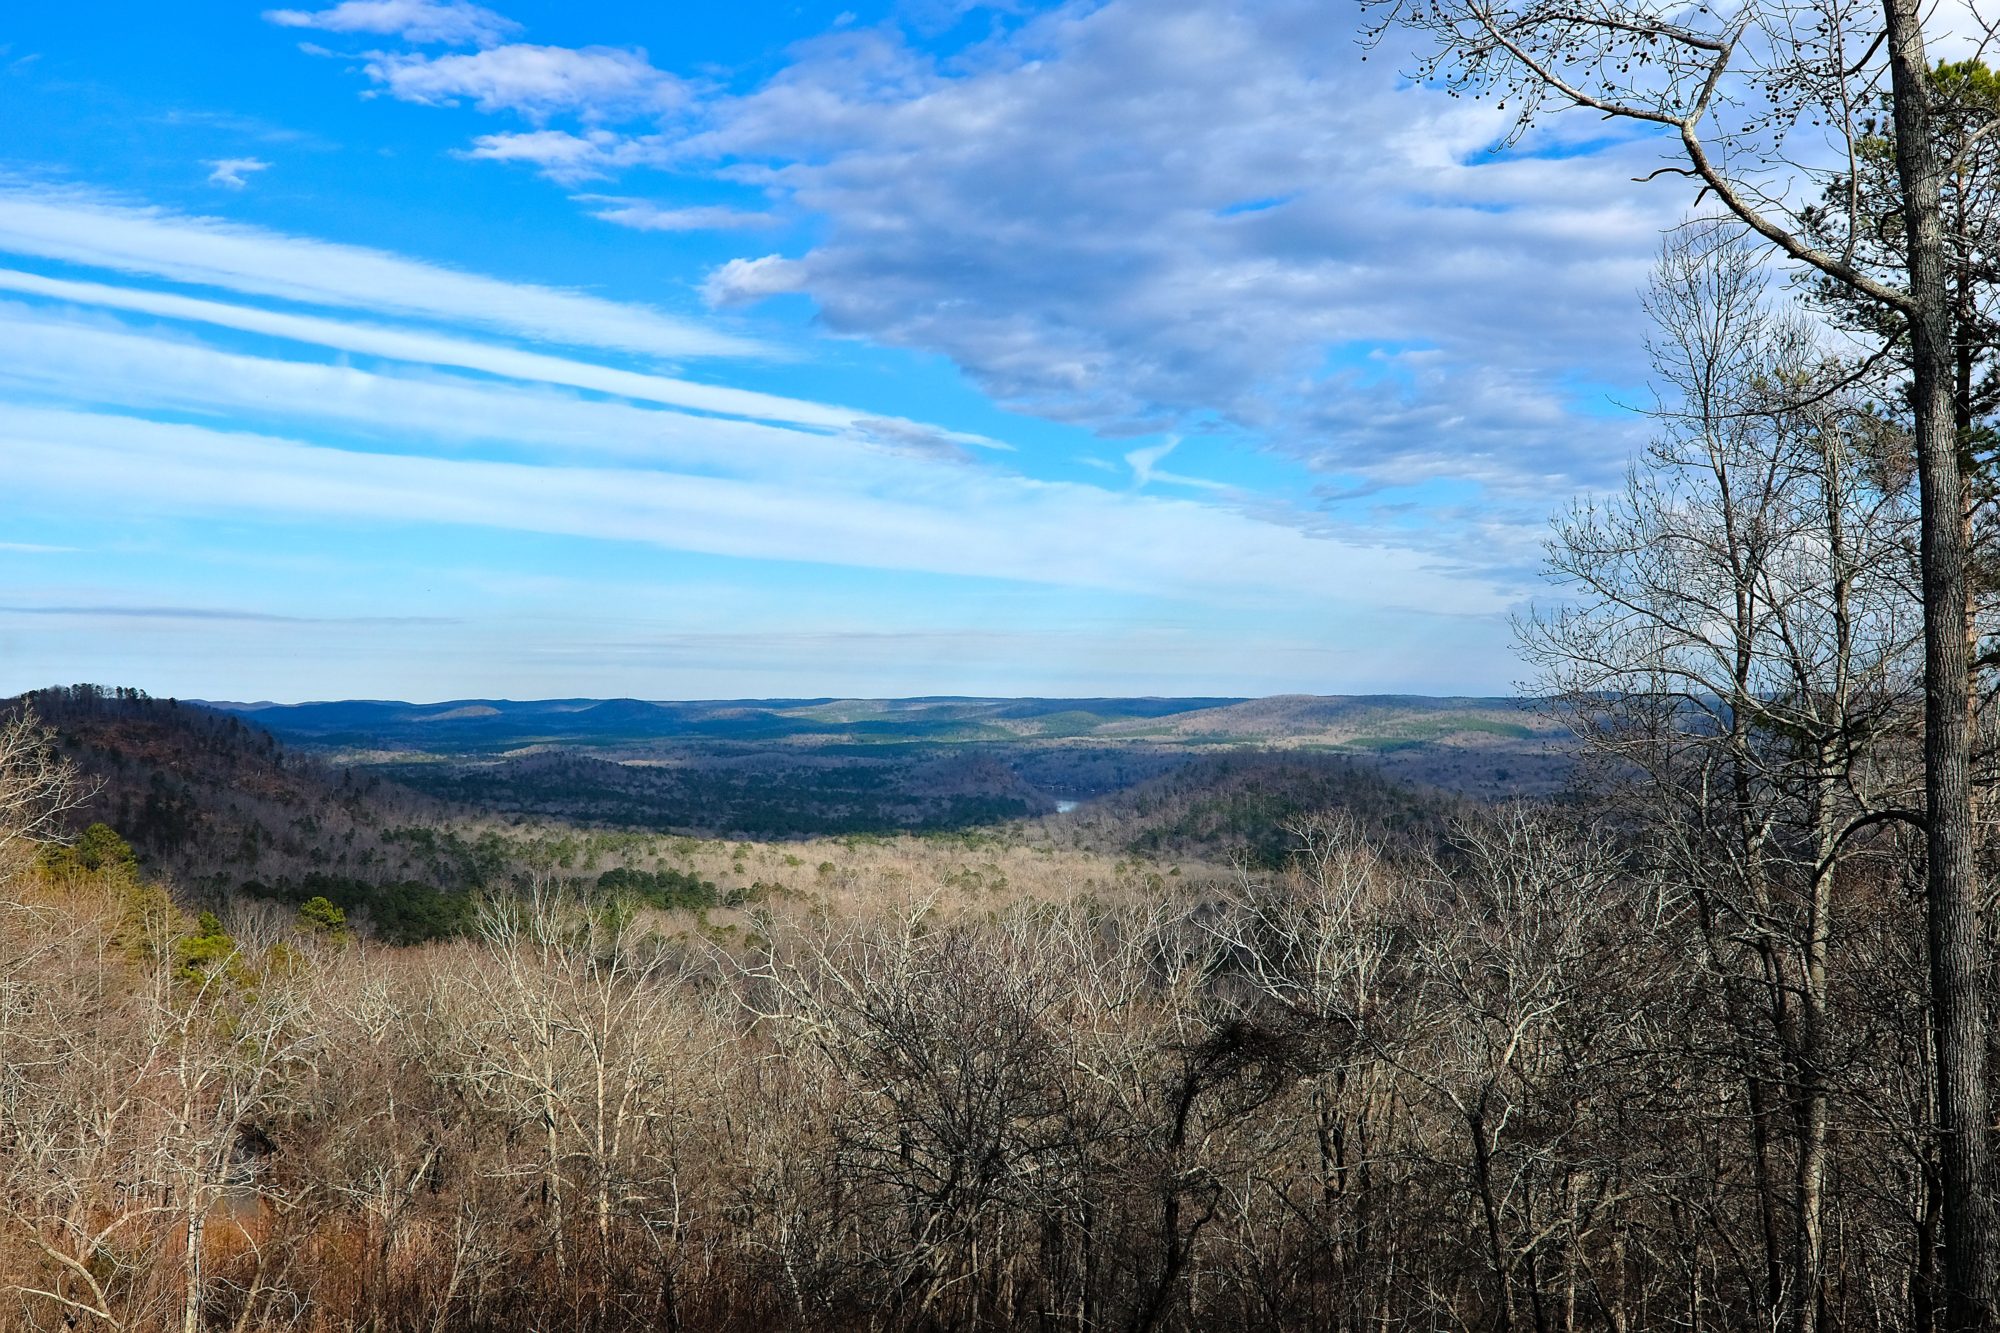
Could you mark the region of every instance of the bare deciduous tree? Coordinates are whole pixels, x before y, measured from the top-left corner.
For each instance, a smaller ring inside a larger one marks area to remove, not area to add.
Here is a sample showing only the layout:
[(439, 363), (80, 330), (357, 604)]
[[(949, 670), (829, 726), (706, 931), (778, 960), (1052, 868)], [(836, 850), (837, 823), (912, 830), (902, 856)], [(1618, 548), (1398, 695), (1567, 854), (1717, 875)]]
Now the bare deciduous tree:
[(62, 839), (65, 816), (84, 805), (92, 794), (73, 766), (56, 753), (53, 734), (41, 724), (33, 710), (24, 705), (0, 722), (0, 880), (19, 872), (21, 857), (36, 844)]
[[(1644, 0), (1368, 0), (1374, 38), (1400, 25), (1432, 40), (1422, 76), (1512, 99), (1522, 131), (1548, 112), (1575, 109), (1663, 131), (1679, 164), (1658, 171), (1687, 177), (1784, 256), (1897, 317), (1907, 338), (1912, 429), (1920, 494), (1920, 547), (1925, 636), (1924, 820), (1927, 846), (1925, 898), (1930, 945), (1950, 1328), (1992, 1328), (2000, 1260), (1994, 1227), (1986, 1038), (1986, 903), (1979, 879), (1972, 795), (1974, 727), (1969, 628), (1967, 496), (1954, 396), (1961, 330), (1955, 318), (1943, 197), (1954, 154), (1940, 134), (1924, 7), (1916, 0), (1884, 0), (1879, 9), (1849, 0), (1759, 0), (1728, 6), (1660, 6)], [(1838, 249), (1820, 243), (1827, 185), (1849, 181), (1884, 89), (1894, 134), (1895, 187), (1903, 237), (1895, 271), (1871, 270), (1856, 251), (1868, 227), (1858, 187), (1835, 196), (1849, 214)], [(1971, 37), (1992, 36), (1971, 10), (1954, 10)], [(1988, 111), (1977, 132), (1983, 138), (2000, 125), (2000, 109)]]

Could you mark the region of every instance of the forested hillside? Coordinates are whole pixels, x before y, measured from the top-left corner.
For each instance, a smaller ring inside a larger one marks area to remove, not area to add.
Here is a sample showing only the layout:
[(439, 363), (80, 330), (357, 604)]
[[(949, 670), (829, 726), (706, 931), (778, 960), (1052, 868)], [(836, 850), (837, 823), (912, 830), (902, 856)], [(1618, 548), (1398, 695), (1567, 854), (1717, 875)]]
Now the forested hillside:
[[(813, 844), (780, 855), (796, 863), (822, 841), (849, 839), (848, 852), (901, 834), (972, 835), (973, 841), (1045, 848), (1220, 870), (1244, 861), (1269, 870), (1284, 863), (1297, 821), (1337, 810), (1388, 846), (1435, 847), (1461, 802), (1384, 777), (1369, 761), (1306, 752), (1199, 754), (1102, 746), (1004, 756), (982, 749), (744, 749), (677, 764), (611, 761), (589, 751), (543, 749), (495, 762), (342, 764), (289, 747), (239, 715), (122, 689), (78, 686), (24, 696), (85, 780), (89, 799), (69, 817), (73, 832), (99, 821), (132, 843), (142, 868), (194, 905), (219, 906), (242, 896), (291, 906), (322, 896), (386, 939), (408, 942), (467, 930), (474, 896), (538, 872), (581, 881), (619, 869), (710, 883), (714, 906), (785, 877), (743, 870), (771, 858), (726, 856), (725, 849), (783, 840)], [(1090, 786), (1104, 792), (1069, 814), (1049, 815), (1052, 799), (1031, 777), (1073, 792)]]
[(84, 811), (130, 839), (153, 869), (192, 889), (237, 876), (294, 875), (317, 869), (380, 876), (416, 868), (384, 835), (395, 826), (440, 818), (444, 806), (367, 773), (323, 763), (287, 750), (268, 732), (231, 715), (172, 700), (152, 699), (137, 691), (84, 685), (37, 691), (20, 699), (54, 731), (61, 752), (75, 763), (92, 791)]
[(865, 748), (857, 752), (836, 747), (772, 749), (741, 743), (658, 760), (643, 758), (618, 762), (591, 751), (540, 749), (490, 762), (383, 762), (372, 769), (441, 799), (484, 810), (635, 828), (766, 839), (815, 835), (942, 831), (1000, 824), (1052, 809), (1051, 797), (1021, 779), (1001, 760), (987, 754), (900, 748), (888, 754)]
[[(1759, 1308), (1764, 1222), (1787, 1197), (1794, 1124), (1761, 1116), (1733, 1051), (1748, 1025), (1669, 878), (1545, 815), (1480, 813), (1329, 760), (1225, 758), (1138, 789), (1078, 835), (1123, 839), (1117, 854), (995, 833), (752, 844), (580, 834), (557, 858), (518, 863), (466, 900), (462, 931), (410, 948), (316, 895), (282, 911), (246, 897), (191, 911), (101, 825), (7, 873), (0, 899), (0, 995), (6, 996), (0, 1269), (15, 1278), (0, 1307), (21, 1328), (632, 1330), (1048, 1328), (1054, 1311), (1083, 1328), (1522, 1327), (1539, 1308), (1551, 1327), (1745, 1326)], [(1872, 966), (1844, 970), (1828, 1001), (1843, 1023), (1822, 1069), (1870, 1120), (1828, 1140), (1827, 1210), (1844, 1238), (1828, 1301), (1854, 1327), (1907, 1272), (1920, 1237), (1896, 1204), (1922, 1179), (1920, 954), (1891, 864), (1860, 861), (1843, 873), (1844, 931)], [(90, 724), (188, 779), (260, 780), (278, 808), (343, 784), (301, 774), (214, 718), (187, 729), (211, 745), (201, 766), (158, 748), (181, 710), (149, 701), (79, 698)], [(1240, 869), (1157, 855), (1168, 844), (1250, 854)], [(592, 859), (610, 849), (656, 857), (651, 870)]]
[(1243, 862), (1266, 871), (1282, 868), (1296, 848), (1300, 827), (1336, 812), (1379, 846), (1405, 852), (1432, 852), (1448, 841), (1451, 828), (1474, 808), (1467, 799), (1388, 778), (1374, 764), (1346, 757), (1294, 752), (1251, 752), (1199, 757), (1162, 775), (1098, 800), (1047, 826), (1050, 836), (1145, 857), (1191, 857), (1222, 865)]

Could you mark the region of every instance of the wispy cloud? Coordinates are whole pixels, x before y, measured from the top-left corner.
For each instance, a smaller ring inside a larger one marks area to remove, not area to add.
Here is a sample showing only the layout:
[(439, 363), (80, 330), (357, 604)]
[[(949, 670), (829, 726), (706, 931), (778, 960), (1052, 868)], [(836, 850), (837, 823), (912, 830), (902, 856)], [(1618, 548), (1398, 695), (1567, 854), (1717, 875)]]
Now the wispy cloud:
[[(847, 409), (632, 372), (426, 330), (402, 329), (143, 288), (0, 270), (0, 287), (26, 299), (0, 305), (0, 387), (14, 399), (0, 431), (17, 495), (54, 497), (89, 480), (104, 505), (157, 515), (464, 525), (651, 545), (715, 555), (1228, 601), (1291, 596), (1299, 571), (1315, 564), (1404, 560), (1224, 510), (964, 467), (974, 455), (1009, 447), (985, 436)], [(1433, 586), (1418, 559), (1399, 578), (1369, 585), (1421, 588), (1426, 603), (1497, 606), (1492, 592)], [(252, 352), (205, 345), (190, 334), (208, 327), (285, 340)], [(379, 369), (293, 358), (278, 347), (327, 347), (377, 357)], [(131, 413), (189, 414), (233, 429), (146, 419)], [(121, 323), (106, 312), (169, 321), (166, 326)], [(436, 367), (460, 367), (505, 380), (438, 374)], [(616, 395), (621, 401), (582, 397), (553, 387)], [(158, 239), (130, 244), (148, 254)]]
[(416, 44), (464, 44), (491, 45), (520, 30), (519, 24), (491, 10), (462, 0), (345, 0), (324, 10), (279, 9), (264, 11), (265, 20), (281, 26), (345, 34), (393, 35)]
[(236, 609), (169, 606), (89, 605), (0, 605), (0, 615), (37, 616), (89, 619), (99, 618), (257, 623), (302, 625), (317, 624), (388, 625), (405, 624), (426, 624), (437, 625), (458, 623), (457, 618), (403, 616), (315, 617)]
[(573, 198), (592, 205), (591, 217), (641, 231), (674, 232), (759, 229), (777, 225), (780, 219), (772, 213), (719, 206), (663, 206), (646, 200), (600, 195), (580, 195)]
[[(643, 49), (604, 45), (572, 46), (494, 41), (490, 25), (477, 36), (478, 51), (440, 54), (414, 49), (368, 51), (358, 70), (375, 86), (368, 93), (426, 106), (470, 106), (483, 114), (516, 114), (533, 128), (482, 133), (453, 154), (463, 159), (525, 166), (565, 188), (612, 178), (633, 167), (663, 167), (672, 164), (686, 128), (678, 123), (700, 116), (708, 85), (657, 68)], [(431, 4), (353, 1), (314, 15), (290, 10), (267, 12), (268, 19), (289, 25), (393, 33), (420, 47), (442, 26), (470, 29), (470, 19), (442, 25)], [(600, 219), (636, 229), (667, 232), (747, 229), (772, 225), (776, 219), (766, 212), (718, 206), (667, 207), (639, 199), (583, 200), (600, 206), (591, 211)], [(404, 11), (411, 7), (430, 17), (421, 27)], [(574, 122), (571, 128), (551, 124), (561, 118)], [(313, 54), (336, 55), (315, 47)]]
[(431, 458), (324, 448), (286, 439), (100, 414), (21, 408), (0, 424), (0, 442), (15, 459), (10, 480), (18, 493), (54, 496), (88, 485), (100, 506), (141, 506), (148, 512), (456, 524), (648, 544), (722, 556), (928, 573), (1211, 600), (1221, 603), (1402, 605), (1434, 613), (1497, 614), (1507, 603), (1500, 590), (1433, 571), (1406, 551), (1348, 545), (1212, 507), (956, 469), (948, 488), (929, 473), (880, 492), (794, 486), (788, 480)]
[(1015, 446), (999, 440), (898, 419), (868, 418), (855, 421), (855, 434), (866, 441), (895, 451), (928, 458), (952, 461), (969, 461), (974, 457), (973, 450), (1016, 452)]
[(0, 250), (316, 305), (364, 310), (379, 316), (420, 318), (474, 326), (547, 342), (612, 349), (665, 358), (751, 355), (767, 350), (745, 338), (647, 307), (534, 284), (509, 282), (374, 250), (299, 237), (234, 222), (118, 203), (92, 193), (15, 184), (0, 183)]
[[(1242, 502), (1201, 503), (1097, 486), (1047, 482), (967, 463), (1008, 445), (979, 435), (845, 408), (638, 372), (427, 330), (249, 304), (293, 238), (253, 232), (266, 255), (234, 256), (226, 274), (237, 300), (0, 270), (0, 288), (24, 299), (0, 305), (0, 393), (14, 400), (0, 425), (15, 495), (49, 500), (88, 484), (105, 512), (253, 522), (475, 527), (744, 559), (1204, 603), (1217, 608), (1312, 605), (1324, 616), (1380, 615), (1400, 606), (1430, 615), (1496, 617), (1520, 590), (1412, 545), (1341, 532)], [(146, 271), (180, 259), (187, 232), (207, 242), (210, 223), (104, 204), (36, 203), (74, 217), (71, 240), (111, 216), (120, 245), (94, 239), (85, 253)], [(1212, 487), (1159, 469), (1169, 449), (1156, 445), (1127, 459), (1139, 480)], [(280, 340), (250, 351), (206, 345), (193, 335), (210, 328)], [(464, 328), (491, 306), (437, 299), (425, 307)], [(53, 234), (14, 223), (29, 205), (0, 191), (0, 233)], [(431, 281), (433, 270), (399, 257), (360, 252), (389, 272)], [(297, 358), (312, 347), (372, 357), (368, 366)], [(51, 607), (153, 607), (151, 602), (49, 601)], [(475, 294), (490, 301), (515, 285), (473, 278)], [(330, 286), (359, 305), (366, 281)], [(622, 308), (578, 298), (615, 322)], [(146, 418), (187, 415), (207, 425)]]
[(836, 433), (690, 414), (460, 377), (426, 375), (401, 366), (393, 373), (223, 351), (186, 338), (106, 326), (106, 321), (0, 303), (0, 392), (11, 390), (86, 406), (111, 406), (143, 412), (184, 412), (230, 422), (273, 421), (286, 426), (404, 448), (425, 444), (454, 450), (477, 449), (565, 461), (583, 460), (784, 479), (794, 486), (853, 490), (922, 482), (912, 462), (966, 464), (981, 455), (1014, 452), (1004, 441), (904, 420), (857, 416)]
[[(962, 458), (972, 449), (1005, 449), (1000, 443), (916, 423), (854, 415), (832, 417), (803, 429), (679, 412), (473, 378), (427, 374), (421, 368), (397, 365), (393, 373), (216, 349), (177, 332), (163, 335), (109, 325), (102, 317), (80, 317), (0, 302), (0, 387), (86, 405), (111, 405), (134, 410), (196, 413), (215, 421), (273, 420), (318, 432), (334, 431), (408, 447), (428, 442), (457, 449), (472, 445), (516, 446), (540, 454), (618, 458), (701, 469), (782, 471), (799, 482), (879, 474), (882, 453)], [(806, 415), (814, 405), (799, 403), (795, 415)]]
[(858, 410), (770, 394), (626, 370), (442, 334), (296, 314), (167, 293), (80, 282), (0, 269), (0, 291), (194, 322), (401, 361), (468, 369), (513, 379), (556, 384), (696, 410), (839, 430), (850, 428), (868, 414)]
[(1135, 449), (1127, 452), (1123, 457), (1132, 471), (1134, 487), (1144, 488), (1153, 478), (1156, 465), (1179, 446), (1180, 440), (1176, 437), (1155, 445)]
[(444, 106), (468, 98), (480, 112), (514, 112), (538, 124), (555, 115), (576, 115), (588, 121), (613, 120), (662, 113), (684, 104), (690, 95), (682, 81), (652, 66), (644, 51), (605, 47), (574, 48), (512, 43), (467, 54), (378, 53), (368, 60), (363, 71), (389, 95), (403, 101)]
[(468, 160), (481, 160), (528, 165), (549, 180), (569, 186), (604, 178), (632, 160), (632, 142), (608, 130), (592, 130), (580, 135), (564, 130), (541, 129), (532, 131), (495, 133), (476, 137), (469, 148), (457, 151), (457, 155)]
[(203, 163), (212, 169), (207, 179), (210, 183), (237, 190), (247, 187), (249, 175), (268, 170), (272, 164), (254, 157), (236, 157), (208, 161)]

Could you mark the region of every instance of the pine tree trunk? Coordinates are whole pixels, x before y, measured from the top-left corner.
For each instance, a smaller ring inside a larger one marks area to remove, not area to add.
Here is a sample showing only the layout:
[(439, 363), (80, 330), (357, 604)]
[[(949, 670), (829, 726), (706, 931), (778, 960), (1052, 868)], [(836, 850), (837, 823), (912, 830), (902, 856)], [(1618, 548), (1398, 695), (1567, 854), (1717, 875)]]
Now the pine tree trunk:
[(1942, 172), (1929, 113), (1929, 73), (1918, 0), (1885, 0), (1886, 36), (1894, 96), (1897, 162), (1907, 227), (1915, 440), (1920, 486), (1926, 656), (1927, 927), (1937, 1061), (1937, 1104), (1944, 1228), (1944, 1327), (1953, 1332), (1995, 1329), (1994, 1292), (1996, 1258), (1991, 1217), (1989, 1119), (1985, 1039), (1985, 928), (1976, 864), (1970, 781), (1971, 727), (1963, 486), (1953, 406), (1954, 340), (1941, 211)]

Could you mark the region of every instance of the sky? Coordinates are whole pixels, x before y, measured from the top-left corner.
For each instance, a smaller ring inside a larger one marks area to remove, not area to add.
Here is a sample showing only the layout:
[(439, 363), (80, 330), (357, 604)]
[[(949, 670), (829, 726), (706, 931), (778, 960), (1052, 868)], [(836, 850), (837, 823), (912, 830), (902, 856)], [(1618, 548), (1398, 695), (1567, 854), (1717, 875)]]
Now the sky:
[(726, 5), (357, 0), (297, 8), (111, 3), (9, 7), (0, 38), (0, 692), (85, 680), (203, 699), (1506, 693), (1525, 683), (1509, 621), (1546, 589), (1537, 570), (1549, 516), (1573, 497), (1615, 485), (1644, 434), (1642, 286), (1661, 234), (1690, 202), (1677, 183), (1633, 184), (1661, 159), (1654, 144), (1563, 121), (1505, 149), (1506, 111), (1408, 82), (1400, 52), (1360, 46), (1351, 9), (1310, 0), (1140, 0), (992, 6), (941, 0)]

